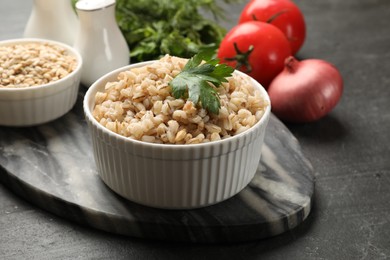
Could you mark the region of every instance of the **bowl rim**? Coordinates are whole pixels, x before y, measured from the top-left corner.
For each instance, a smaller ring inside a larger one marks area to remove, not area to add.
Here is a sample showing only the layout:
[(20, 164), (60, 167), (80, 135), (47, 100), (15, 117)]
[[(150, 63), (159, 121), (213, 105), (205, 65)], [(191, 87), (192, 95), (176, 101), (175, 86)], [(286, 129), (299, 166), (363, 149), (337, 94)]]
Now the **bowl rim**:
[(99, 123), (93, 116), (90, 107), (94, 107), (94, 97), (101, 84), (107, 84), (109, 78), (119, 74), (120, 72), (139, 67), (145, 66), (157, 61), (158, 60), (152, 60), (150, 61), (144, 61), (124, 66), (105, 74), (95, 81), (88, 89), (84, 97), (83, 106), (84, 113), (88, 120), (92, 123), (94, 127), (107, 134), (130, 144), (141, 145), (152, 148), (161, 148), (165, 147), (170, 149), (177, 148), (191, 149), (197, 147), (205, 147), (225, 144), (246, 136), (250, 134), (262, 125), (265, 124), (269, 117), (271, 112), (271, 102), (267, 92), (261, 84), (248, 75), (240, 71), (236, 70), (233, 72), (241, 76), (249, 77), (251, 81), (260, 91), (262, 96), (268, 103), (264, 113), (259, 121), (254, 125), (245, 131), (231, 137), (219, 140), (196, 144), (168, 144), (152, 143), (134, 139), (123, 136), (108, 129)]
[(0, 46), (6, 46), (14, 44), (23, 43), (47, 43), (60, 46), (64, 48), (70, 52), (72, 56), (76, 57), (77, 65), (75, 69), (70, 73), (63, 78), (59, 79), (59, 80), (40, 85), (20, 88), (0, 88), (0, 92), (16, 92), (31, 91), (38, 90), (44, 88), (54, 87), (69, 79), (69, 78), (73, 76), (77, 73), (82, 70), (82, 58), (80, 53), (73, 47), (64, 43), (58, 41), (40, 38), (15, 38), (13, 39), (9, 39), (0, 41)]

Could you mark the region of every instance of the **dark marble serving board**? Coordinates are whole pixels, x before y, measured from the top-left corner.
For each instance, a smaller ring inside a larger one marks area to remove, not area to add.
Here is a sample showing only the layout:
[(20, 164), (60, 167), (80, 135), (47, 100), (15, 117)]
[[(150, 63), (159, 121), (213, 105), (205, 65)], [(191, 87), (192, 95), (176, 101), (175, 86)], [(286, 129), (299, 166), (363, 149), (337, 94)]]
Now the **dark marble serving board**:
[(151, 239), (199, 242), (205, 243), (242, 241), (258, 239), (276, 235), (291, 229), (305, 220), (310, 212), (314, 190), (314, 177), (311, 165), (304, 156), (296, 139), (278, 119), (272, 115), (269, 122), (262, 154), (262, 158), (255, 176), (251, 183), (237, 195), (221, 203), (203, 208), (191, 210), (165, 210), (142, 206), (119, 197), (108, 188), (99, 178), (94, 161), (91, 140), (83, 114), (82, 105), (85, 90), (81, 89), (77, 103), (72, 111), (54, 122), (35, 127), (22, 128), (0, 127), (0, 180), (10, 189), (27, 200), (53, 213), (76, 222), (113, 233)]

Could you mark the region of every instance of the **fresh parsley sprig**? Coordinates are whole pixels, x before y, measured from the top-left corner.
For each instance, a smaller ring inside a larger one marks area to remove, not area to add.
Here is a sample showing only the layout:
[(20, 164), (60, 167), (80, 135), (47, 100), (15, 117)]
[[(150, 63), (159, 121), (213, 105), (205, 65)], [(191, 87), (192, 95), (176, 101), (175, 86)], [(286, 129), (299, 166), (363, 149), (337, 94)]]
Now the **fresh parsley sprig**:
[[(218, 114), (221, 106), (219, 96), (216, 89), (224, 82), (228, 82), (227, 77), (232, 76), (234, 69), (226, 64), (219, 64), (218, 59), (208, 59), (202, 52), (192, 57), (187, 63), (183, 69), (169, 84), (172, 89), (172, 93), (175, 98), (187, 98), (195, 104), (200, 104), (205, 109), (214, 114)], [(201, 62), (205, 59), (205, 63)]]

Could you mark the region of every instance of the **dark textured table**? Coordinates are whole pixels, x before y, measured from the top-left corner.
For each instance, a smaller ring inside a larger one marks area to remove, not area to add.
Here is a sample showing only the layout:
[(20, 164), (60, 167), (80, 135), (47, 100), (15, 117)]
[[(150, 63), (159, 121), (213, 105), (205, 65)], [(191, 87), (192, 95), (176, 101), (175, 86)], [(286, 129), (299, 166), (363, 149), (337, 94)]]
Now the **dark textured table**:
[[(312, 211), (307, 220), (293, 230), (271, 238), (242, 243), (224, 243), (209, 245), (185, 243), (159, 242), (116, 235), (79, 225), (51, 214), (23, 200), (0, 182), (0, 259), (177, 259), (376, 259), (390, 259), (390, 68), (390, 0), (339, 0), (321, 1), (297, 0), (296, 2), (304, 13), (308, 29), (308, 36), (303, 49), (298, 53), (298, 58), (320, 58), (333, 62), (340, 70), (345, 80), (345, 91), (341, 102), (332, 113), (318, 122), (307, 124), (286, 124), (289, 129), (299, 141), (306, 156), (311, 162), (316, 172), (316, 191)], [(31, 1), (20, 1), (2, 0), (0, 4), (0, 40), (20, 37), (31, 9)], [(234, 24), (243, 4), (230, 6), (231, 21), (224, 24), (229, 28)]]

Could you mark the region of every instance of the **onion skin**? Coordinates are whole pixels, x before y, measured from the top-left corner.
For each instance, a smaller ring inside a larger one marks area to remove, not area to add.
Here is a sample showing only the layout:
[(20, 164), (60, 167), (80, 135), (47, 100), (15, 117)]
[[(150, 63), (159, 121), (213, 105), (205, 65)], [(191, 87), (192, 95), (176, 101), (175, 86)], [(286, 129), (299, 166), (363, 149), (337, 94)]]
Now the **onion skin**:
[(283, 121), (299, 123), (312, 122), (317, 120), (328, 114), (337, 104), (342, 96), (343, 88), (343, 81), (340, 72), (331, 64), (323, 60), (317, 59), (310, 59), (299, 61), (291, 56), (285, 59), (285, 66), (282, 72), (275, 77), (269, 86), (268, 91), (271, 100), (272, 110), (275, 115)]

